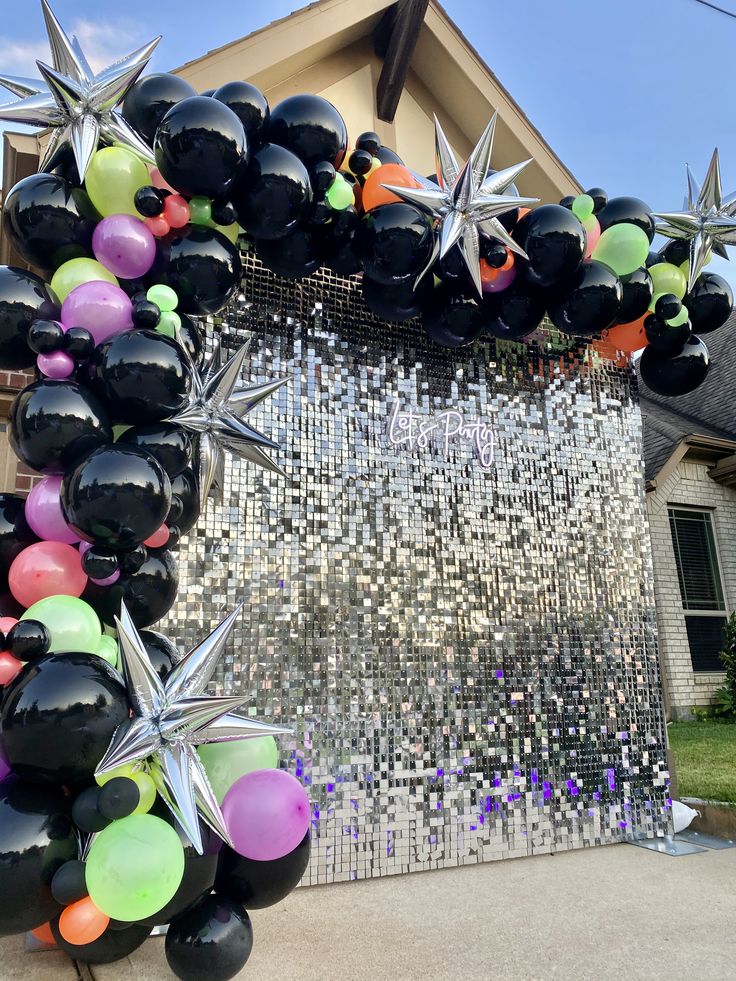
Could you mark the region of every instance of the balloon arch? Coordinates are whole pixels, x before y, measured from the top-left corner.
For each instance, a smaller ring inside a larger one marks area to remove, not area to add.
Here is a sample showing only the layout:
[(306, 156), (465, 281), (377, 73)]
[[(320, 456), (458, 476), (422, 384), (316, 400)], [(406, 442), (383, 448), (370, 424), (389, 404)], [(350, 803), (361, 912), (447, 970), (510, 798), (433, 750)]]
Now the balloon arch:
[[(462, 166), (436, 121), (437, 172), (427, 178), (413, 172), (372, 132), (360, 134), (351, 150), (339, 110), (320, 97), (298, 94), (271, 108), (260, 90), (238, 80), (201, 95), (173, 74), (141, 75), (157, 41), (94, 73), (76, 39), (70, 40), (42, 0), (54, 65), (38, 63), (41, 79), (0, 76), (15, 98), (0, 108), (0, 119), (51, 129), (39, 172), (20, 181), (6, 195), (2, 225), (14, 248), (38, 273), (0, 266), (0, 369), (38, 369), (11, 407), (10, 440), (20, 460), (44, 476), (27, 497), (0, 496), (0, 570), (8, 582), (0, 604), (3, 763), (0, 787), (0, 934), (30, 930), (80, 961), (109, 962), (135, 950), (156, 924), (169, 923), (166, 956), (178, 977), (225, 981), (245, 964), (253, 941), (247, 912), (281, 900), (299, 881), (309, 858), (310, 803), (297, 780), (278, 767), (277, 728), (242, 716), (242, 696), (210, 696), (206, 692), (238, 611), (183, 657), (162, 634), (149, 629), (174, 603), (178, 580), (172, 550), (193, 527), (210, 493), (220, 487), (226, 453), (280, 473), (274, 442), (247, 422), (249, 412), (288, 380), (279, 378), (249, 387), (241, 382), (244, 348), (224, 362), (218, 349), (206, 363), (198, 318), (221, 310), (239, 287), (244, 238), (273, 273), (298, 280), (325, 264), (341, 275), (358, 274), (366, 305), (381, 318), (401, 323), (418, 316), (435, 343), (456, 348), (487, 336), (522, 342), (547, 318), (565, 335), (600, 338), (608, 352), (642, 352), (641, 375), (652, 390), (668, 396), (691, 392), (708, 374), (708, 352), (700, 336), (722, 327), (733, 308), (730, 286), (703, 267), (736, 237), (736, 201), (722, 196), (716, 152), (701, 190), (690, 173), (685, 209), (657, 216), (637, 197), (609, 198), (599, 187), (549, 206), (520, 196), (514, 183), (530, 161), (496, 171), (492, 165), (495, 116)], [(671, 239), (661, 251), (650, 251), (656, 231)]]

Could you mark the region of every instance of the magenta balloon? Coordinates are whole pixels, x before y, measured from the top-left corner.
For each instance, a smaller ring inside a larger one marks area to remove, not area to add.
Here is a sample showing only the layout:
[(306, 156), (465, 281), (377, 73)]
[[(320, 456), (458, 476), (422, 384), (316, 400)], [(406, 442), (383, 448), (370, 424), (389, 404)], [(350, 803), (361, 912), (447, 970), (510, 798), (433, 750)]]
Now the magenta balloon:
[(69, 293), (61, 307), (61, 321), (66, 329), (73, 327), (83, 327), (91, 333), (97, 345), (109, 338), (132, 328), (132, 304), (130, 299), (121, 288), (116, 285), (101, 281), (93, 281), (79, 285)]
[(56, 351), (51, 353), (38, 355), (37, 360), (37, 367), (41, 373), (50, 378), (57, 379), (61, 379), (69, 377), (75, 369), (75, 361), (66, 353), (62, 351)]
[(135, 279), (147, 273), (153, 264), (156, 252), (156, 245), (154, 237), (146, 225), (133, 215), (119, 214), (104, 218), (96, 227), (93, 234), (92, 245), (95, 256), (102, 265), (116, 276), (125, 279)]
[(74, 533), (63, 518), (60, 500), (61, 476), (48, 476), (35, 485), (30, 492), (25, 503), (25, 517), (32, 531), (42, 540), (59, 542), (71, 545), (80, 541), (79, 536)]
[(305, 790), (295, 777), (283, 770), (265, 769), (246, 774), (234, 783), (223, 800), (222, 811), (235, 851), (247, 858), (260, 861), (268, 861), (280, 858), (292, 851), (301, 842), (309, 828), (310, 816), (310, 802)]
[(110, 576), (103, 579), (90, 578), (90, 582), (101, 587), (106, 587), (112, 585), (120, 579), (120, 570), (115, 570)]

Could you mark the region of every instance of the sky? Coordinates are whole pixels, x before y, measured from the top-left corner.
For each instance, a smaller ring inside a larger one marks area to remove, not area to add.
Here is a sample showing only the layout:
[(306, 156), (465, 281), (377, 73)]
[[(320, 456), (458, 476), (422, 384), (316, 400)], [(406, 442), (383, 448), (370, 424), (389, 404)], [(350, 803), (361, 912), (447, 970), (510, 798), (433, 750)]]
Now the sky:
[[(724, 193), (736, 190), (736, 131), (732, 93), (736, 20), (693, 0), (507, 0), (444, 0), (445, 9), (584, 187), (601, 186), (612, 195), (629, 194), (643, 198), (656, 211), (680, 210), (686, 189), (685, 162), (689, 162), (698, 180), (703, 180), (714, 146), (719, 146)], [(68, 34), (77, 33), (93, 67), (102, 67), (159, 33), (164, 36), (149, 67), (164, 72), (295, 10), (300, 0), (271, 0), (266, 4), (233, 0), (52, 0), (53, 9)], [(49, 59), (40, 5), (34, 0), (5, 5), (0, 25), (0, 71), (35, 76), (35, 59)], [(731, 264), (717, 258), (709, 268), (727, 276), (736, 287), (736, 246)], [(736, 0), (713, 0), (716, 4), (736, 13)]]

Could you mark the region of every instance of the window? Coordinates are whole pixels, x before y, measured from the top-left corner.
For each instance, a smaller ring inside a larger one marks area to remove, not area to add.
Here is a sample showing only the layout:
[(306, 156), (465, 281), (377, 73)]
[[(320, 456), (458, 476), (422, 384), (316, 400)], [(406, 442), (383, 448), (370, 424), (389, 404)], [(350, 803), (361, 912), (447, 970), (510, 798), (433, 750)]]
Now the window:
[(669, 517), (679, 583), (686, 624), (693, 671), (723, 671), (720, 655), (726, 612), (711, 511), (681, 508), (669, 508)]

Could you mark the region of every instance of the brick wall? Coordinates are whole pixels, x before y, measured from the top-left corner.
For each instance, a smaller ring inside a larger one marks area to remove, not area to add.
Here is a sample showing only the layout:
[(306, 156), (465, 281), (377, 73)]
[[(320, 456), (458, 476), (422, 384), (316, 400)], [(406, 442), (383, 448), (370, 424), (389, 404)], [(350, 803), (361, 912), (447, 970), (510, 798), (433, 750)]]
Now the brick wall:
[(725, 595), (725, 604), (729, 613), (736, 608), (736, 491), (723, 487), (708, 477), (706, 464), (684, 460), (678, 466), (657, 489), (647, 494), (647, 499), (653, 554), (657, 616), (661, 657), (670, 719), (682, 719), (692, 717), (692, 707), (709, 704), (716, 689), (723, 684), (724, 673), (693, 673), (668, 515), (668, 506), (677, 504), (711, 509)]
[(35, 376), (33, 371), (12, 371), (0, 370), (0, 492), (8, 492), (26, 495), (34, 484), (43, 477), (28, 468), (16, 458), (9, 444), (7, 436), (7, 410), (17, 392), (33, 381)]

